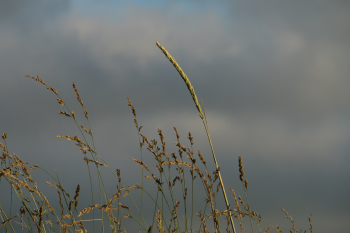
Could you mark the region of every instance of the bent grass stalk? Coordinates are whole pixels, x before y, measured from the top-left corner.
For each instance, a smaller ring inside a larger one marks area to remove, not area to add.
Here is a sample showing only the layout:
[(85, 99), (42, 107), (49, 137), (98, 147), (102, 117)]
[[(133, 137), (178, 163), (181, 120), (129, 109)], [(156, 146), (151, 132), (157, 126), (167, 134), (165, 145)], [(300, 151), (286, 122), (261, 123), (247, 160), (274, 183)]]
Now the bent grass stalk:
[[(199, 114), (203, 122), (207, 135), (210, 145), (212, 152), (215, 165), (218, 172), (220, 183), (225, 201), (226, 206), (228, 210), (230, 206), (227, 197), (224, 186), (219, 168), (214, 151), (210, 137), (209, 131), (205, 115), (204, 114), (205, 118), (204, 119), (203, 114), (193, 87), (190, 82), (187, 76), (183, 71), (176, 61), (168, 52), (164, 47), (160, 45), (157, 40), (156, 44), (162, 51), (169, 60), (174, 66), (177, 70), (182, 78), (185, 82), (199, 112)], [(233, 232), (236, 233), (236, 232), (233, 221), (230, 211), (229, 212), (230, 221), (231, 223)]]

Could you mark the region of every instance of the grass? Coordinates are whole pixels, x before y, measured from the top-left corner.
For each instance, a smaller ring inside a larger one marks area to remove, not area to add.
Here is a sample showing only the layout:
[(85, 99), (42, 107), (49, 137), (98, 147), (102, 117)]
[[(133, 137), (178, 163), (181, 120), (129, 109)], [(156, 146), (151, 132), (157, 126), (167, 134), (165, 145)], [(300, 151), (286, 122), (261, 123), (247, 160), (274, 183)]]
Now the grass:
[[(66, 107), (66, 111), (59, 111), (59, 113), (74, 120), (81, 134), (80, 139), (76, 136), (57, 136), (74, 142), (84, 156), (84, 160), (87, 165), (91, 188), (91, 204), (87, 206), (79, 206), (79, 198), (81, 191), (81, 185), (77, 185), (74, 195), (70, 195), (62, 185), (58, 177), (54, 177), (43, 168), (36, 164), (31, 164), (21, 160), (17, 154), (9, 155), (6, 142), (7, 136), (4, 132), (2, 136), (4, 143), (0, 143), (3, 152), (1, 157), (0, 186), (5, 181), (10, 184), (11, 200), (10, 210), (6, 212), (0, 204), (0, 232), (7, 232), (25, 231), (34, 232), (87, 232), (87, 222), (92, 224), (90, 232), (128, 232), (127, 226), (133, 221), (137, 224), (138, 232), (237, 232), (237, 228), (242, 232), (255, 232), (254, 227), (260, 232), (266, 232), (273, 231), (282, 232), (278, 225), (274, 226), (264, 221), (259, 213), (253, 212), (249, 204), (248, 193), (248, 181), (245, 175), (242, 157), (238, 156), (240, 179), (244, 192), (244, 200), (230, 188), (234, 202), (231, 207), (229, 202), (211, 141), (203, 101), (201, 108), (193, 87), (186, 75), (173, 57), (157, 41), (157, 45), (177, 70), (186, 84), (198, 111), (206, 132), (212, 153), (215, 170), (210, 173), (206, 161), (199, 150), (193, 152), (193, 138), (190, 131), (187, 137), (191, 146), (187, 147), (181, 142), (176, 126), (174, 129), (177, 140), (176, 144), (178, 151), (169, 155), (166, 150), (162, 129), (158, 129), (160, 144), (155, 139), (151, 141), (141, 133), (142, 126), (138, 125), (136, 110), (128, 97), (128, 104), (132, 111), (133, 117), (139, 140), (140, 154), (140, 159), (131, 158), (141, 169), (141, 184), (129, 185), (123, 184), (120, 170), (111, 168), (96, 151), (88, 113), (74, 82), (73, 88), (82, 107), (89, 126), (87, 128), (78, 124), (75, 113), (69, 109), (56, 90), (38, 77), (25, 76), (39, 82), (56, 95), (59, 104)], [(59, 199), (59, 209), (54, 209), (37, 184), (32, 178), (31, 173), (38, 168), (49, 175), (53, 181), (46, 183), (57, 191)], [(117, 191), (112, 195), (108, 194), (101, 170), (108, 169), (117, 182)], [(144, 146), (153, 155), (155, 162), (152, 167), (144, 163), (143, 157)], [(96, 171), (99, 189), (97, 193), (93, 188), (92, 169)], [(289, 232), (303, 232), (297, 229), (291, 216), (282, 208), (287, 218), (291, 221), (292, 227)], [(15, 202), (15, 195), (21, 206), (18, 214), (13, 214), (12, 202)], [(194, 206), (195, 197), (205, 196), (203, 204), (200, 208)], [(226, 208), (218, 209), (219, 194), (223, 197)], [(143, 187), (147, 182), (144, 178), (154, 181), (155, 187)], [(311, 233), (313, 233), (310, 213), (309, 220)], [(88, 219), (84, 216), (90, 216), (88, 212), (92, 212), (92, 219)], [(141, 200), (136, 202), (133, 197), (138, 196)], [(95, 203), (96, 195), (100, 201)], [(245, 226), (242, 218), (247, 219)], [(105, 226), (108, 222), (110, 230)], [(148, 208), (150, 202), (153, 208)], [(199, 191), (197, 186), (203, 187)], [(92, 141), (89, 145), (88, 138)]]

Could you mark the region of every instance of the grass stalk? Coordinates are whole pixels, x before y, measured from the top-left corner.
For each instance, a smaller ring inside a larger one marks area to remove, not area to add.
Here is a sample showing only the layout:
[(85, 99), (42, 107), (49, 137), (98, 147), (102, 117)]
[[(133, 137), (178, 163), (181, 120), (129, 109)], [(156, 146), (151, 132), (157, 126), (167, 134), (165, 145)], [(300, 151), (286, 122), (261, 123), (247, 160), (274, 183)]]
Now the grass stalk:
[[(162, 51), (169, 60), (174, 66), (177, 70), (180, 75), (185, 82), (189, 91), (190, 91), (193, 101), (194, 101), (200, 116), (203, 122), (207, 135), (210, 145), (212, 152), (215, 165), (218, 172), (220, 183), (225, 201), (226, 206), (228, 210), (230, 206), (227, 197), (224, 186), (219, 168), (215, 154), (210, 137), (209, 130), (207, 124), (206, 117), (204, 118), (203, 114), (193, 87), (190, 82), (187, 76), (183, 71), (176, 61), (163, 46), (160, 45), (157, 40), (156, 44)], [(229, 215), (233, 233), (237, 233), (236, 232), (233, 221), (230, 211), (229, 210)]]

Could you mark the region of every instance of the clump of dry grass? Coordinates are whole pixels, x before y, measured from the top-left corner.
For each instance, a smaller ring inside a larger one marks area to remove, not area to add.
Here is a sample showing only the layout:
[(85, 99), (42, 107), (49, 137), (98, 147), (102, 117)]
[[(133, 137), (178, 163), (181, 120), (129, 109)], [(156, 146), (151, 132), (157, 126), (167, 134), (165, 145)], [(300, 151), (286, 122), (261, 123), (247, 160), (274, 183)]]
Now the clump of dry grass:
[[(120, 169), (112, 170), (96, 151), (94, 144), (89, 144), (86, 135), (90, 136), (93, 143), (93, 135), (90, 125), (86, 128), (78, 123), (74, 112), (70, 110), (54, 88), (48, 86), (44, 81), (37, 77), (26, 76), (41, 83), (55, 94), (60, 105), (66, 107), (67, 111), (59, 111), (59, 114), (72, 118), (80, 130), (82, 140), (76, 136), (56, 136), (75, 142), (79, 150), (84, 156), (83, 160), (87, 164), (91, 181), (90, 166), (95, 167), (98, 175), (100, 203), (95, 203), (93, 198), (87, 207), (80, 207), (78, 199), (81, 195), (81, 185), (77, 184), (74, 198), (64, 189), (59, 179), (52, 176), (39, 166), (22, 161), (16, 154), (10, 155), (7, 149), (6, 142), (7, 134), (2, 135), (5, 144), (0, 143), (2, 149), (0, 179), (6, 179), (22, 204), (18, 215), (12, 215), (12, 207), (9, 217), (0, 205), (0, 215), (2, 222), (0, 226), (1, 232), (16, 232), (15, 227), (32, 232), (89, 232), (83, 222), (89, 221), (93, 223), (92, 232), (105, 232), (104, 222), (108, 221), (112, 232), (126, 232), (130, 219), (137, 222), (140, 231), (152, 232), (156, 229), (160, 232), (222, 232), (224, 227), (226, 232), (236, 232), (233, 221), (233, 217), (238, 221), (241, 232), (246, 232), (243, 218), (248, 217), (252, 231), (254, 232), (253, 221), (262, 233), (261, 223), (267, 223), (270, 227), (264, 227), (264, 233), (272, 230), (282, 232), (278, 225), (274, 226), (265, 222), (259, 214), (251, 210), (248, 197), (248, 181), (245, 177), (243, 162), (239, 155), (239, 179), (241, 180), (245, 195), (245, 201), (230, 188), (233, 196), (235, 208), (231, 208), (225, 190), (209, 134), (204, 108), (202, 112), (192, 85), (173, 57), (157, 42), (158, 46), (177, 69), (187, 86), (191, 94), (204, 125), (211, 148), (215, 165), (215, 170), (210, 172), (207, 166), (207, 161), (198, 149), (196, 156), (193, 149), (194, 141), (191, 132), (187, 133), (190, 147), (186, 147), (180, 140), (180, 136), (175, 126), (177, 152), (168, 155), (162, 130), (158, 129), (160, 144), (154, 139), (150, 140), (141, 133), (142, 126), (140, 126), (136, 118), (136, 110), (128, 97), (128, 104), (131, 109), (139, 138), (140, 154), (140, 159), (131, 158), (142, 168), (142, 185), (137, 184), (126, 186), (122, 182)], [(31, 172), (40, 169), (48, 174), (53, 180), (46, 183), (57, 190), (59, 202), (60, 211), (55, 210), (44, 195), (39, 189), (37, 183), (32, 179)], [(117, 180), (117, 192), (109, 198), (100, 169), (109, 169), (111, 173)], [(142, 155), (145, 146), (155, 161), (153, 167), (144, 163)], [(221, 190), (225, 200), (226, 208), (220, 211), (217, 206), (217, 195)], [(88, 113), (74, 82), (73, 87), (79, 102), (83, 108), (85, 118), (89, 122)], [(205, 198), (201, 209), (194, 206), (194, 196), (203, 194)], [(132, 197), (132, 193), (142, 191), (141, 204), (139, 207)], [(145, 198), (154, 205), (154, 209), (143, 210), (143, 202)], [(155, 187), (144, 187), (144, 177), (149, 180), (153, 180)], [(282, 209), (292, 224), (294, 232), (298, 232), (290, 215)], [(153, 216), (153, 220), (147, 223), (143, 215)], [(194, 189), (195, 182), (202, 184), (202, 190)], [(93, 219), (87, 219), (85, 215), (93, 211)], [(95, 222), (101, 222), (101, 229), (96, 229)], [(22, 220), (14, 225), (14, 220), (18, 217)], [(309, 219), (311, 233), (313, 233), (310, 214)], [(179, 214), (184, 214), (184, 222), (179, 218)], [(95, 217), (95, 211), (100, 214), (101, 218)], [(196, 225), (195, 214), (200, 223)], [(107, 213), (107, 221), (102, 213)], [(132, 210), (136, 210), (138, 214), (134, 215)], [(151, 195), (151, 191), (156, 192), (155, 196)], [(97, 156), (104, 162), (98, 162)], [(95, 191), (91, 189), (91, 196)]]

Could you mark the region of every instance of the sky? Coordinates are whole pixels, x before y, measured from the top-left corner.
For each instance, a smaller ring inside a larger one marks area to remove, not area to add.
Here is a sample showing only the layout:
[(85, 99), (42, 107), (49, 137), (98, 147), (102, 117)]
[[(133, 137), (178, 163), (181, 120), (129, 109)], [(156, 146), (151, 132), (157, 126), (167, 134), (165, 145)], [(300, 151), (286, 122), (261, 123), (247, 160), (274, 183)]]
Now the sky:
[[(6, 141), (10, 154), (16, 153), (23, 161), (39, 165), (52, 174), (57, 174), (65, 188), (73, 194), (78, 183), (82, 185), (81, 206), (92, 204), (88, 170), (83, 160), (84, 156), (73, 143), (56, 136), (65, 135), (82, 137), (79, 128), (73, 120), (57, 113), (67, 110), (56, 101), (57, 96), (38, 82), (25, 76), (37, 76), (56, 89), (63, 100), (76, 115), (78, 122), (89, 128), (72, 86), (74, 81), (87, 110), (97, 152), (113, 170), (120, 168), (124, 185), (141, 184), (141, 169), (131, 158), (140, 159), (139, 139), (127, 98), (134, 104), (139, 124), (143, 126), (141, 133), (149, 139), (155, 139), (160, 143), (157, 129), (162, 129), (168, 153), (177, 152), (174, 125), (179, 133), (181, 143), (189, 147), (188, 134), (189, 130), (194, 138), (193, 151), (200, 150), (213, 172), (214, 165), (210, 148), (203, 124), (186, 85), (174, 67), (156, 45), (156, 40), (173, 56), (191, 81), (199, 101), (203, 100), (211, 138), (229, 200), (234, 206), (234, 199), (228, 188), (233, 188), (238, 195), (245, 195), (239, 179), (238, 156), (242, 156), (246, 177), (249, 182), (249, 201), (251, 209), (261, 214), (263, 219), (287, 233), (292, 226), (281, 209), (285, 209), (293, 218), (298, 229), (309, 230), (308, 216), (312, 213), (313, 231), (318, 233), (335, 232), (349, 232), (350, 206), (349, 196), (350, 158), (350, 26), (350, 2), (338, 0), (282, 1), (271, 0), (261, 1), (197, 1), (193, 0), (169, 1), (66, 1), (14, 1), (0, 1), (0, 134), (7, 133)], [(33, 175), (52, 202), (58, 204), (58, 195), (54, 188), (44, 183), (53, 179), (42, 171), (34, 171)], [(116, 180), (105, 168), (103, 172), (111, 196), (116, 192)], [(1, 205), (9, 210), (10, 189), (0, 189)], [(145, 147), (142, 153), (145, 163), (151, 167), (155, 160)], [(149, 182), (149, 191), (156, 189), (154, 183)], [(218, 206), (223, 210), (225, 206), (219, 197)], [(197, 197), (196, 205), (202, 206), (202, 198)], [(93, 189), (98, 189), (98, 180), (94, 179)], [(131, 219), (124, 224), (135, 224)], [(135, 191), (135, 198), (141, 194)], [(234, 219), (238, 232), (238, 222)]]

